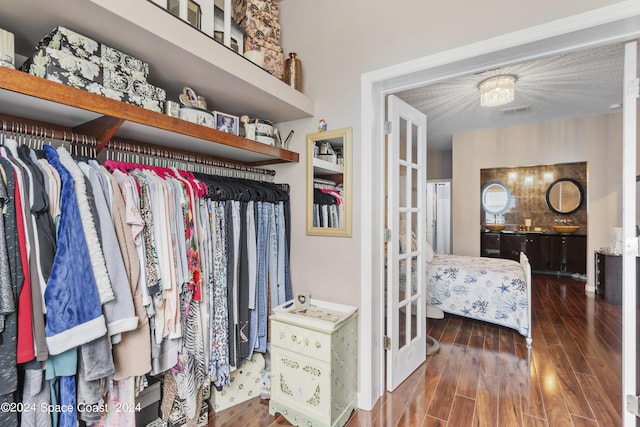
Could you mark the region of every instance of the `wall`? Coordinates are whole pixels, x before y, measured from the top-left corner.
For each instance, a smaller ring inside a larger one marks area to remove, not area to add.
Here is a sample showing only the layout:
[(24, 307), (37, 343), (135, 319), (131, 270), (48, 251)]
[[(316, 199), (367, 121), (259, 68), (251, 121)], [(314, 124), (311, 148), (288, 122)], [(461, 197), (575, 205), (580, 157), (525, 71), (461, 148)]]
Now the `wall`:
[(451, 179), (452, 175), (452, 151), (439, 151), (437, 152), (429, 152), (427, 158), (427, 180), (442, 180)]
[(588, 286), (593, 286), (593, 251), (601, 247), (610, 245), (610, 227), (620, 226), (622, 218), (621, 213), (622, 202), (621, 198), (622, 184), (620, 171), (622, 166), (622, 113), (553, 122), (502, 129), (497, 129), (454, 135), (453, 150), (452, 208), (453, 212), (453, 253), (467, 255), (480, 255), (480, 209), (469, 210), (468, 206), (480, 206), (480, 169), (502, 167), (525, 166), (555, 163), (588, 162), (587, 175), (588, 187), (587, 198), (588, 220), (587, 266)]
[[(354, 154), (370, 141), (360, 141), (360, 76), (364, 73), (493, 37), (612, 4), (611, 0), (574, 0), (559, 2), (548, 0), (532, 3), (512, 3), (496, 0), (475, 3), (464, 0), (441, 2), (405, 1), (400, 8), (381, 0), (328, 0), (320, 2), (309, 0), (280, 0), (281, 41), (286, 55), (293, 50), (302, 61), (303, 79), (302, 91), (315, 101), (316, 118), (278, 124), (280, 133), (286, 135), (292, 129), (296, 131), (290, 148), (305, 157), (304, 138), (307, 133), (315, 132), (320, 119), (327, 119), (329, 129), (353, 126)], [(314, 297), (340, 301), (357, 306), (360, 301), (360, 236), (359, 222), (361, 197), (360, 169), (358, 158), (353, 158), (354, 189), (353, 238), (305, 236), (305, 161), (293, 165), (275, 166), (279, 180), (291, 182), (292, 212), (292, 283), (295, 290), (309, 289)], [(434, 176), (429, 172), (429, 179), (450, 177), (447, 170)], [(480, 25), (484, 21), (492, 25)]]

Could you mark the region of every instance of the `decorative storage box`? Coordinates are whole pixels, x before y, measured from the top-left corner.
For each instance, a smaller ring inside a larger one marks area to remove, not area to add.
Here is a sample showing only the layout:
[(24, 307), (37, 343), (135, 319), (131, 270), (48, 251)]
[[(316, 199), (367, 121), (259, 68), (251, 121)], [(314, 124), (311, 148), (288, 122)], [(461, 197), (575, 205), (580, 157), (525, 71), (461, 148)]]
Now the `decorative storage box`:
[(38, 49), (48, 47), (59, 50), (100, 65), (118, 72), (123, 73), (137, 77), (141, 79), (147, 79), (149, 72), (149, 65), (142, 61), (78, 33), (65, 27), (60, 26), (55, 28), (38, 43), (36, 47)]
[(105, 88), (117, 90), (119, 91), (136, 95), (146, 98), (162, 101), (166, 101), (166, 91), (163, 89), (147, 83), (145, 79), (139, 79), (133, 76), (121, 73), (110, 69), (104, 68), (103, 72), (104, 78), (103, 84)]
[(138, 106), (156, 112), (162, 112), (164, 102), (152, 99), (145, 98), (134, 94), (125, 93), (110, 89), (105, 89), (101, 84), (81, 77), (73, 72), (65, 70), (55, 66), (49, 65), (43, 67), (33, 66), (23, 67), (25, 71), (33, 75), (52, 81), (63, 84), (92, 93)]
[(109, 98), (127, 103), (134, 105), (156, 112), (163, 113), (164, 101), (160, 101), (155, 99), (146, 98), (135, 94), (117, 91), (116, 90), (104, 88), (104, 96)]
[(161, 101), (166, 100), (166, 92), (162, 89), (154, 86), (141, 79), (109, 69), (105, 69), (99, 65), (85, 59), (77, 57), (67, 52), (47, 47), (40, 49), (24, 62), (22, 70), (34, 75), (42, 76), (46, 69), (52, 67), (72, 73), (87, 80), (101, 84), (104, 88), (137, 95), (146, 98)]
[(22, 70), (34, 75), (42, 77), (48, 67), (53, 67), (70, 72), (86, 80), (102, 84), (104, 76), (101, 66), (88, 60), (75, 56), (71, 53), (56, 49), (48, 48), (41, 48), (25, 61), (22, 67)]
[(275, 22), (271, 24), (266, 23), (259, 19), (248, 17), (245, 21), (243, 27), (246, 37), (253, 40), (260, 40), (266, 43), (270, 43), (279, 47), (280, 45), (280, 27), (279, 23)]
[(282, 48), (278, 46), (269, 43), (265, 43), (259, 40), (255, 40), (247, 38), (245, 41), (245, 50), (261, 50), (264, 54), (264, 61), (263, 68), (271, 74), (279, 79), (282, 79), (284, 75), (284, 57)]
[(272, 346), (271, 397), (269, 405), (270, 414), (280, 413), (291, 423), (298, 426), (344, 426), (356, 405), (357, 383), (357, 313), (354, 307), (311, 299), (309, 307), (294, 306), (289, 302), (275, 308), (274, 313), (270, 318)]
[(279, 17), (279, 13), (278, 2), (275, 0), (234, 0), (232, 6), (233, 15), (232, 16), (233, 20), (240, 25), (245, 26), (245, 19), (249, 18), (254, 19), (258, 19), (270, 26), (278, 23)]

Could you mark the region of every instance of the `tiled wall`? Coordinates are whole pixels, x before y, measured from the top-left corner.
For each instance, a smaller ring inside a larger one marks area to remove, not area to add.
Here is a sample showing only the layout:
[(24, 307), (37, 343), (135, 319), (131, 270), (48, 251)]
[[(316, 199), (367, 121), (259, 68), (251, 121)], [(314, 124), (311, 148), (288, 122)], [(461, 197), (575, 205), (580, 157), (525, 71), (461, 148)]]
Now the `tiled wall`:
[[(510, 208), (496, 221), (493, 215), (487, 215), (480, 205), (482, 224), (496, 222), (507, 224), (506, 230), (516, 230), (520, 227), (525, 225), (525, 218), (532, 218), (532, 228), (540, 227), (547, 232), (553, 232), (552, 226), (559, 223), (555, 219), (565, 219), (567, 224), (577, 225), (581, 227), (576, 234), (587, 234), (587, 196), (588, 192), (587, 179), (587, 166), (586, 162), (571, 163), (522, 167), (481, 169), (481, 187), (478, 191), (487, 183), (493, 181), (500, 181), (508, 187), (511, 194)], [(583, 188), (584, 200), (579, 209), (570, 215), (558, 215), (548, 208), (546, 202), (546, 191), (550, 184), (560, 178), (571, 178), (579, 182)]]

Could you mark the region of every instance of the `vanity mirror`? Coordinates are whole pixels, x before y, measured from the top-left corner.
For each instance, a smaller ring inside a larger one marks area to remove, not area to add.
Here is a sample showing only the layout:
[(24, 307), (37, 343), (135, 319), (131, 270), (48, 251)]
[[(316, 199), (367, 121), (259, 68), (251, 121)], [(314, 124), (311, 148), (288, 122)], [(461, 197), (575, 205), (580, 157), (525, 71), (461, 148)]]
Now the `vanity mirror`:
[(487, 214), (498, 215), (506, 212), (509, 206), (510, 196), (510, 192), (507, 186), (503, 183), (499, 181), (488, 182), (482, 189), (481, 198), (482, 207)]
[(352, 128), (344, 128), (310, 134), (306, 135), (307, 173), (307, 235), (351, 237), (351, 150)]
[(577, 211), (582, 204), (584, 197), (584, 190), (579, 182), (570, 178), (561, 178), (551, 183), (547, 189), (546, 194), (546, 203), (550, 210), (557, 214), (570, 214)]

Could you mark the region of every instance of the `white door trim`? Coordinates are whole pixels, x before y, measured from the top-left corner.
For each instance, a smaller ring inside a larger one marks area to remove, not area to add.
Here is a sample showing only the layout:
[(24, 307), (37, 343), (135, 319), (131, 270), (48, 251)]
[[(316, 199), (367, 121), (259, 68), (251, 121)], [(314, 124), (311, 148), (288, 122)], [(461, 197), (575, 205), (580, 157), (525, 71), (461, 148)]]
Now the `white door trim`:
[(636, 236), (636, 182), (637, 168), (636, 164), (637, 126), (636, 121), (637, 113), (638, 83), (637, 60), (637, 41), (625, 45), (625, 64), (623, 93), (623, 192), (622, 196), (623, 204), (623, 216), (622, 221), (624, 237), (623, 264), (622, 315), (623, 333), (622, 346), (623, 426), (636, 426), (636, 415), (625, 409), (626, 396), (637, 396), (636, 371), (636, 339), (637, 335), (636, 326), (637, 307), (636, 302), (636, 256), (638, 252), (638, 240)]
[(363, 74), (361, 78), (361, 143), (355, 144), (354, 157), (361, 159), (362, 212), (361, 225), (361, 288), (359, 350), (360, 359), (358, 407), (367, 410), (372, 408), (384, 391), (384, 350), (382, 344), (384, 299), (383, 292), (384, 269), (382, 240), (384, 223), (381, 214), (384, 210), (384, 198), (380, 191), (384, 186), (380, 172), (384, 168), (384, 134), (383, 130), (384, 114), (384, 97), (398, 91), (450, 79), (457, 76), (524, 61), (632, 39), (640, 36), (640, 1), (628, 0), (606, 7), (526, 29)]

